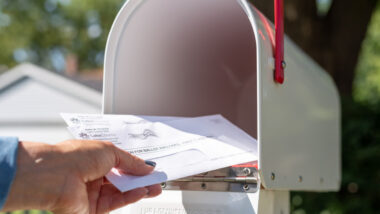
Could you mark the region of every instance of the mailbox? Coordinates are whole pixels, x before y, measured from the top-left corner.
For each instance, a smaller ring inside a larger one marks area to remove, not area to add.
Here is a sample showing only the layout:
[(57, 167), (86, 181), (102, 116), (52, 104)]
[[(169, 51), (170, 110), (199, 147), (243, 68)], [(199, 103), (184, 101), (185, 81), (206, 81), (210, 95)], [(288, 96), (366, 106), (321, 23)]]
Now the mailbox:
[(273, 26), (253, 5), (243, 0), (128, 0), (119, 12), (110, 32), (106, 49), (105, 60), (103, 112), (109, 114), (128, 114), (190, 117), (213, 114), (221, 114), (258, 140), (258, 162), (235, 166), (163, 184), (164, 191), (161, 196), (151, 199), (147, 199), (113, 213), (216, 213), (220, 214), (233, 213), (289, 213), (289, 191), (337, 191), (341, 181), (340, 126), (340, 104), (338, 92), (330, 76), (287, 37), (284, 42), (286, 67), (284, 83), (279, 85), (274, 79), (274, 34)]

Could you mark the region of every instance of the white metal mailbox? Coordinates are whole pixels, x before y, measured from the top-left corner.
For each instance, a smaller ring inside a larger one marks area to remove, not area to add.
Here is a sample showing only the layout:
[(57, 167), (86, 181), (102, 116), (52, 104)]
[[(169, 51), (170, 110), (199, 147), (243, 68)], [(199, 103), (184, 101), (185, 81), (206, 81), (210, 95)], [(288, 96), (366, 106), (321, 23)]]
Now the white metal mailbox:
[(109, 35), (105, 54), (104, 96), (103, 113), (123, 114), (178, 116), (197, 116), (211, 114), (221, 114), (243, 129), (258, 140), (259, 154), (257, 173), (251, 174), (257, 177), (256, 189), (219, 188), (211, 185), (209, 189), (202, 180), (188, 180), (186, 184), (171, 183), (169, 189), (179, 189), (165, 191), (157, 198), (145, 200), (129, 207), (114, 212), (117, 213), (274, 213), (289, 213), (289, 190), (312, 191), (333, 191), (339, 188), (341, 179), (340, 164), (340, 107), (339, 96), (332, 80), (329, 75), (291, 41), (285, 37), (285, 55), (286, 67), (284, 84), (277, 84), (273, 78), (274, 67), (273, 48), (273, 26), (261, 13), (245, 0), (128, 0), (119, 13)]

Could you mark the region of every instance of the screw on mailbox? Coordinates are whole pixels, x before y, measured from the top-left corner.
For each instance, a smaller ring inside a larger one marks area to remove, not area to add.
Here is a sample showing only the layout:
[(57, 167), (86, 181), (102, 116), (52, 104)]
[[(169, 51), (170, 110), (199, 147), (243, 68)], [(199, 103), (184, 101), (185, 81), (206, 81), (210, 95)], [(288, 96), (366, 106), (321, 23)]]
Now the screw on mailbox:
[(275, 174), (273, 173), (271, 173), (271, 180), (275, 180)]
[(202, 189), (206, 189), (207, 187), (205, 183), (202, 183), (201, 186)]
[(285, 69), (286, 67), (286, 63), (287, 62), (283, 61), (281, 63), (282, 68)]
[(161, 183), (161, 188), (164, 188), (162, 189), (166, 188), (167, 184), (164, 182), (165, 183)]
[(249, 168), (245, 168), (241, 171), (243, 171), (244, 175), (249, 176), (251, 174), (251, 170)]
[(324, 180), (321, 176), (320, 181), (321, 184), (322, 182), (323, 184)]
[(246, 191), (248, 191), (250, 188), (248, 184), (244, 184), (243, 186), (243, 190)]

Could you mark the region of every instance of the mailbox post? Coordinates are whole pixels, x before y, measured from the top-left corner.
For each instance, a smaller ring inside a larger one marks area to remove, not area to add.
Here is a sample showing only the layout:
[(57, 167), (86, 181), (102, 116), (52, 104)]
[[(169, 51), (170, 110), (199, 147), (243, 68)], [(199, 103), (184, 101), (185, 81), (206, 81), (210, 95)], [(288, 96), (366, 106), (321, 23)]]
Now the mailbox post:
[(188, 213), (289, 213), (289, 192), (293, 190), (302, 191), (337, 191), (340, 185), (340, 105), (339, 96), (332, 80), (327, 73), (301, 50), (288, 37), (284, 38), (284, 59), (286, 66), (283, 84), (275, 79), (275, 34), (272, 24), (252, 5), (245, 0), (129, 0), (123, 6), (114, 23), (108, 38), (105, 57), (103, 113), (117, 114), (157, 115), (168, 116), (196, 116), (212, 114), (221, 114), (243, 129), (258, 140), (258, 161), (214, 171), (199, 175), (170, 182), (163, 184), (164, 191), (161, 196), (144, 200), (113, 213), (165, 213), (169, 214)]

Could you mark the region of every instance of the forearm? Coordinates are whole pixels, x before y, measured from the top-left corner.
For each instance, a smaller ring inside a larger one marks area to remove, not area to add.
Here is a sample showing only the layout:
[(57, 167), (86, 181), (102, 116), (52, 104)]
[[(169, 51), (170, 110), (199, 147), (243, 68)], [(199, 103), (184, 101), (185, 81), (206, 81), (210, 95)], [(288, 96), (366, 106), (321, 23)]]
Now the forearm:
[(50, 207), (54, 205), (54, 201), (58, 200), (57, 196), (59, 196), (62, 190), (62, 186), (65, 181), (65, 176), (68, 176), (68, 172), (57, 170), (62, 164), (56, 156), (60, 153), (59, 152), (56, 147), (51, 145), (40, 143), (28, 143), (20, 142), (18, 150), (17, 161), (18, 168), (8, 196), (7, 200), (3, 209), (4, 211), (20, 209), (50, 209)]
[(15, 173), (16, 172), (18, 141), (18, 139), (14, 137), (0, 137), (0, 211), (4, 205), (10, 189), (10, 187), (14, 179)]

